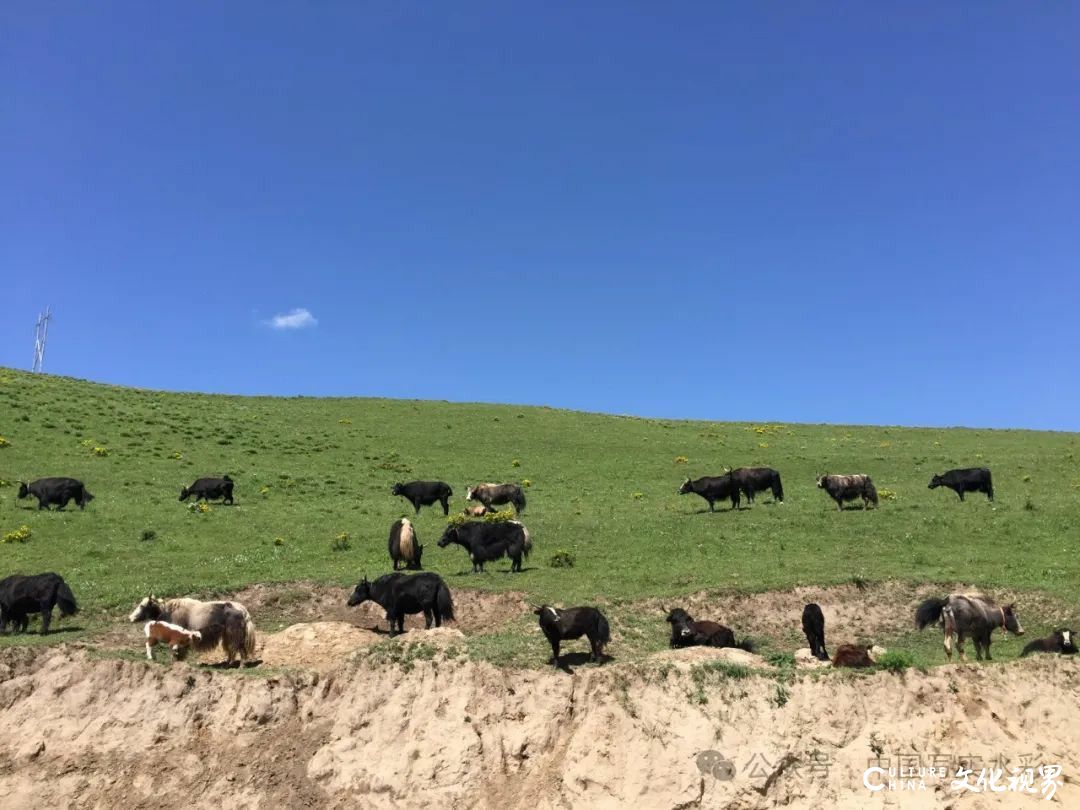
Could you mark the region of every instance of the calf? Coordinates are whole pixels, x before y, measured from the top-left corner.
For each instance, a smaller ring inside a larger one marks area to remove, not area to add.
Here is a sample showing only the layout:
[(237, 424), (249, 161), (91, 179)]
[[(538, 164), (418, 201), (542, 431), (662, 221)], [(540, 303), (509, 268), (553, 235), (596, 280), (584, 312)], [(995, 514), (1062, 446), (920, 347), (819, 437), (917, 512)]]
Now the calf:
[(223, 498), (223, 503), (233, 504), (233, 480), (227, 475), (220, 478), (210, 477), (199, 478), (189, 487), (182, 488), (179, 501), (186, 501), (190, 496), (194, 495), (197, 501)]
[(724, 625), (709, 621), (694, 621), (686, 611), (679, 607), (670, 611), (666, 619), (672, 626), (672, 633), (669, 645), (672, 648), (695, 646), (729, 647), (742, 649), (748, 652), (753, 652), (753, 644), (748, 638), (737, 644), (733, 631)]
[(767, 490), (771, 490), (775, 502), (782, 503), (784, 496), (779, 472), (771, 468), (764, 467), (760, 468), (738, 468), (731, 473), (748, 502), (753, 504), (755, 493)]
[(1024, 657), (1032, 653), (1037, 652), (1068, 654), (1074, 654), (1078, 652), (1074, 632), (1068, 629), (1061, 629), (1055, 631), (1047, 638), (1033, 640), (1026, 645), (1019, 657)]
[(405, 497), (414, 507), (416, 513), (419, 513), (421, 506), (430, 506), (437, 502), (441, 503), (445, 516), (449, 515), (449, 499), (453, 493), (451, 487), (443, 481), (414, 481), (407, 483), (396, 483), (392, 489), (392, 495)]
[(590, 643), (592, 661), (600, 664), (604, 651), (604, 646), (610, 642), (610, 629), (606, 619), (598, 608), (584, 606), (565, 609), (559, 609), (546, 605), (534, 609), (534, 613), (539, 616), (539, 625), (550, 644), (552, 649), (552, 662), (556, 667), (560, 667), (559, 654), (561, 640), (573, 640), (585, 635)]
[(466, 549), (473, 564), (473, 573), (483, 573), (484, 563), (505, 557), (511, 558), (511, 572), (520, 572), (522, 557), (528, 558), (532, 545), (531, 537), (525, 526), (517, 521), (503, 521), (491, 523), (480, 521), (474, 521), (448, 526), (438, 544), (442, 549), (452, 543), (457, 544)]
[(694, 480), (687, 478), (678, 490), (679, 495), (694, 493), (704, 498), (708, 503), (710, 512), (714, 511), (714, 503), (718, 500), (730, 498), (732, 510), (738, 508), (740, 503), (739, 487), (730, 470), (724, 475), (716, 477), (704, 477)]
[(416, 570), (422, 568), (421, 562), (423, 547), (420, 543), (412, 523), (406, 518), (402, 518), (391, 525), (388, 543), (390, 556), (393, 563), (393, 570), (398, 570), (399, 564), (404, 563), (405, 568)]
[(838, 510), (842, 511), (844, 502), (862, 498), (865, 511), (872, 502), (876, 508), (879, 502), (877, 491), (870, 477), (864, 474), (842, 475), (830, 475), (821, 475), (817, 480), (817, 487), (825, 490), (836, 503)]
[(832, 662), (834, 667), (864, 668), (874, 666), (875, 662), (870, 654), (871, 646), (845, 645), (838, 646)]
[(82, 482), (76, 479), (63, 477), (50, 477), (36, 480), (28, 484), (21, 481), (17, 497), (22, 499), (32, 495), (39, 500), (39, 510), (47, 510), (51, 504), (56, 504), (59, 510), (64, 509), (69, 502), (74, 500), (81, 510), (95, 497), (87, 491)]
[(365, 576), (357, 586), (346, 604), (351, 607), (361, 604), (366, 601), (374, 601), (385, 609), (391, 634), (404, 632), (404, 616), (424, 612), (426, 628), (430, 630), (433, 620), (436, 627), (440, 627), (444, 619), (451, 620), (455, 618), (451, 594), (445, 582), (435, 573), (425, 573), (410, 575), (394, 573), (382, 576), (370, 583)]
[(965, 492), (981, 492), (987, 495), (989, 501), (993, 502), (994, 496), (990, 468), (978, 468), (956, 469), (947, 472), (942, 475), (934, 475), (928, 487), (930, 490), (943, 486), (953, 490), (958, 495), (960, 500), (964, 501)]
[(483, 506), (475, 506), (473, 507), (467, 507), (462, 511), (462, 515), (469, 517), (481, 517), (487, 513), (487, 508)]
[(152, 649), (158, 644), (166, 644), (172, 652), (174, 659), (179, 660), (181, 656), (181, 650), (185, 650), (201, 642), (202, 638), (201, 632), (188, 630), (178, 625), (164, 621), (148, 621), (144, 628), (146, 639), (146, 652), (148, 660), (153, 660)]
[(804, 608), (802, 615), (802, 626), (812, 653), (816, 658), (822, 661), (828, 661), (829, 657), (825, 645), (825, 619), (820, 606), (815, 603), (809, 603)]
[(25, 632), (29, 623), (29, 614), (40, 613), (42, 618), (42, 636), (48, 633), (54, 607), (59, 605), (61, 617), (71, 616), (78, 612), (78, 606), (70, 589), (61, 576), (53, 572), (29, 576), (15, 575), (0, 580), (0, 633), (6, 633), (9, 621), (15, 623), (19, 632)]
[(495, 511), (492, 507), (496, 505), (513, 504), (516, 513), (523, 512), (527, 504), (522, 487), (516, 484), (508, 483), (500, 484), (487, 483), (468, 488), (466, 499), (481, 502), (487, 511)]

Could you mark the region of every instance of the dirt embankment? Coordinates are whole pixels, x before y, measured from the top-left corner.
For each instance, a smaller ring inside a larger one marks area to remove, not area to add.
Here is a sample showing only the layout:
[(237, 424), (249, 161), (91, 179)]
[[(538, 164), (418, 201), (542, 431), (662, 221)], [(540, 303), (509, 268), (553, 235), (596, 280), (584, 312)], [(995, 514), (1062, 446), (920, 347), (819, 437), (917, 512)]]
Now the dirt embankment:
[[(952, 803), (951, 779), (926, 778), (926, 789), (869, 794), (862, 774), (879, 753), (887, 766), (929, 767), (935, 754), (953, 762), (973, 758), (1062, 765), (1066, 782), (1057, 790), (1057, 806), (1080, 806), (1080, 700), (1080, 662), (1051, 656), (1005, 666), (945, 666), (928, 673), (854, 675), (833, 672), (804, 674), (785, 684), (772, 677), (732, 677), (718, 669), (669, 666), (670, 653), (644, 665), (577, 666), (573, 676), (557, 671), (503, 670), (457, 657), (408, 660), (407, 665), (381, 665), (362, 655), (327, 671), (261, 675), (95, 658), (71, 647), (41, 650), (9, 649), (0, 654), (0, 792), (6, 806), (187, 808), (398, 807), (501, 808), (593, 807), (867, 807), (871, 802), (909, 807), (939, 807)], [(319, 663), (341, 656), (342, 645), (363, 647), (367, 631), (326, 622), (299, 626), (266, 638), (267, 653), (276, 645)], [(999, 794), (963, 796), (958, 807), (1032, 806), (1042, 795)], [(458, 642), (457, 630), (409, 634), (447, 650)], [(730, 651), (691, 651), (700, 662)]]

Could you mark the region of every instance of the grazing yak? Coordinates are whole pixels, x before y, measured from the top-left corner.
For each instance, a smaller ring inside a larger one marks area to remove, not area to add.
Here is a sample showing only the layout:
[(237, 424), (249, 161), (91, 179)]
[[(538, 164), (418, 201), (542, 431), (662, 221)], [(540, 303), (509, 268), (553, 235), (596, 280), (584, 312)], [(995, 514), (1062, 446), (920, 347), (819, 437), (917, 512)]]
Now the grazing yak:
[(14, 575), (0, 580), (0, 633), (6, 633), (8, 622), (15, 623), (18, 632), (26, 632), (30, 614), (40, 612), (42, 621), (41, 634), (48, 634), (54, 606), (59, 606), (61, 617), (75, 615), (79, 609), (71, 590), (60, 575), (50, 572), (30, 576)]
[(715, 511), (714, 504), (717, 500), (730, 498), (732, 510), (738, 508), (740, 503), (739, 487), (733, 476), (732, 472), (728, 471), (725, 475), (713, 477), (702, 477), (695, 480), (687, 478), (678, 490), (679, 495), (694, 493), (704, 498), (708, 503), (710, 512)]
[(820, 476), (817, 480), (817, 487), (825, 490), (836, 503), (838, 510), (842, 511), (844, 502), (862, 498), (865, 511), (872, 502), (876, 508), (879, 502), (877, 491), (870, 477), (864, 474), (841, 475), (827, 474)]
[(552, 662), (556, 667), (560, 667), (560, 640), (576, 640), (584, 635), (588, 638), (591, 650), (591, 660), (599, 664), (604, 654), (604, 646), (610, 642), (610, 629), (607, 619), (597, 608), (585, 606), (565, 609), (559, 609), (546, 605), (534, 608), (534, 612), (539, 618), (539, 625), (550, 644), (552, 649)]
[(811, 652), (817, 660), (828, 661), (830, 657), (825, 647), (825, 620), (822, 610), (817, 603), (808, 603), (804, 608), (802, 615), (802, 626), (810, 647)]
[(236, 658), (246, 661), (253, 655), (256, 641), (255, 627), (247, 609), (238, 602), (226, 601), (213, 601), (207, 602), (186, 598), (161, 600), (151, 595), (142, 600), (134, 609), (129, 617), (130, 622), (162, 621), (175, 624), (187, 630), (198, 631), (202, 637), (191, 646), (198, 651), (210, 651), (220, 643), (227, 657), (228, 666), (233, 666)]
[(407, 518), (402, 518), (391, 525), (388, 543), (390, 556), (393, 564), (393, 570), (397, 571), (403, 562), (405, 569), (418, 570), (422, 568), (421, 561), (423, 548), (412, 524)]
[(768, 490), (772, 492), (774, 501), (782, 503), (784, 496), (779, 472), (774, 469), (765, 467), (759, 468), (742, 468), (734, 469), (731, 473), (739, 488), (751, 504), (754, 502), (755, 493)]
[(671, 624), (672, 635), (668, 646), (672, 648), (691, 646), (729, 647), (741, 649), (751, 653), (754, 649), (753, 644), (748, 638), (737, 644), (733, 631), (724, 625), (710, 621), (694, 621), (686, 611), (680, 608), (675, 608), (669, 612), (666, 621)]
[(450, 590), (441, 577), (433, 573), (424, 573), (412, 575), (394, 573), (381, 576), (373, 582), (363, 578), (347, 601), (348, 606), (353, 607), (369, 600), (377, 603), (385, 610), (391, 635), (404, 632), (404, 615), (424, 612), (426, 629), (430, 629), (433, 621), (436, 627), (441, 627), (442, 621), (455, 619)]
[(453, 493), (451, 487), (443, 481), (414, 481), (407, 483), (396, 483), (392, 488), (392, 495), (405, 497), (413, 506), (417, 515), (420, 510), (421, 506), (430, 506), (437, 502), (441, 503), (445, 516), (449, 515), (449, 499)]
[(60, 477), (50, 477), (36, 480), (28, 484), (21, 481), (17, 497), (23, 499), (31, 495), (37, 498), (39, 503), (39, 510), (47, 510), (51, 504), (56, 504), (61, 511), (73, 499), (82, 510), (94, 498), (81, 481), (72, 478)]
[(189, 487), (182, 488), (179, 498), (181, 502), (186, 501), (190, 496), (194, 495), (197, 503), (200, 500), (210, 500), (222, 498), (224, 503), (233, 504), (233, 480), (226, 475), (220, 478), (212, 477), (206, 477), (198, 479)]
[(1076, 645), (1075, 633), (1069, 629), (1055, 630), (1049, 637), (1034, 640), (1028, 643), (1021, 652), (1020, 657), (1024, 657), (1032, 653), (1039, 652), (1066, 654), (1075, 654), (1079, 651)]
[(487, 511), (495, 511), (492, 507), (496, 505), (512, 504), (516, 513), (521, 513), (526, 508), (526, 499), (522, 487), (516, 484), (508, 483), (501, 484), (485, 483), (467, 489), (466, 500), (474, 500), (480, 502)]
[(181, 656), (181, 650), (189, 647), (201, 641), (202, 636), (201, 632), (188, 630), (178, 625), (162, 621), (148, 621), (144, 628), (146, 640), (146, 652), (148, 660), (153, 660), (152, 649), (158, 644), (164, 644), (169, 647), (175, 660), (179, 660)]
[(953, 469), (941, 475), (934, 475), (927, 488), (934, 489), (943, 486), (953, 490), (958, 495), (960, 500), (964, 501), (965, 492), (981, 492), (987, 495), (989, 501), (994, 502), (991, 472), (989, 468), (979, 468)]
[(871, 655), (872, 645), (865, 646), (845, 644), (839, 646), (832, 661), (833, 667), (864, 668), (874, 666), (875, 662)]
[(466, 549), (473, 564), (473, 573), (483, 573), (485, 563), (507, 556), (511, 559), (511, 572), (520, 572), (522, 557), (528, 558), (532, 545), (531, 537), (526, 527), (518, 521), (504, 521), (491, 523), (478, 521), (448, 526), (438, 543), (439, 548), (444, 548), (453, 543), (461, 546)]

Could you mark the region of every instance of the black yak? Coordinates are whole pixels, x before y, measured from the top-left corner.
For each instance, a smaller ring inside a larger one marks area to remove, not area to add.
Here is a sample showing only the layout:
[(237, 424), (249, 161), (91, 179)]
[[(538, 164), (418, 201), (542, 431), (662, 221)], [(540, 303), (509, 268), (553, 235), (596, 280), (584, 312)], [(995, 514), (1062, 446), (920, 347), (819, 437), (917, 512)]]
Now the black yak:
[(987, 495), (989, 501), (993, 502), (994, 498), (991, 473), (990, 468), (979, 468), (953, 469), (941, 475), (934, 475), (928, 486), (929, 490), (943, 486), (953, 490), (958, 495), (960, 500), (964, 501), (965, 492), (981, 492)]
[(517, 514), (525, 510), (526, 500), (522, 487), (516, 484), (506, 483), (502, 484), (484, 483), (467, 489), (466, 500), (475, 500), (479, 502), (489, 511), (495, 511), (492, 507), (496, 505), (512, 504)]
[(201, 500), (223, 499), (222, 503), (233, 504), (233, 480), (227, 475), (220, 478), (212, 477), (206, 477), (198, 479), (189, 487), (182, 488), (179, 498), (181, 502), (185, 501), (194, 494), (197, 502)]
[(815, 603), (808, 603), (804, 608), (802, 615), (802, 626), (814, 657), (823, 661), (830, 660), (825, 645), (825, 619), (820, 606)]
[(17, 497), (22, 499), (32, 495), (39, 500), (39, 510), (47, 510), (51, 504), (56, 504), (61, 511), (73, 499), (82, 510), (94, 498), (81, 481), (72, 478), (60, 477), (41, 478), (29, 484), (21, 482)]
[(559, 668), (560, 640), (574, 640), (586, 635), (590, 644), (592, 661), (600, 664), (604, 651), (604, 646), (610, 642), (610, 630), (608, 622), (598, 608), (585, 606), (563, 609), (559, 609), (546, 605), (534, 608), (534, 612), (539, 618), (539, 625), (550, 644), (552, 649), (552, 663)]
[(444, 548), (452, 543), (457, 544), (466, 549), (473, 564), (473, 573), (483, 572), (485, 563), (507, 556), (511, 559), (511, 572), (520, 572), (522, 557), (528, 558), (532, 545), (530, 534), (524, 525), (517, 521), (485, 522), (481, 520), (448, 526), (438, 543), (439, 547)]
[(422, 568), (421, 562), (423, 549), (412, 523), (406, 518), (402, 518), (391, 525), (388, 543), (389, 551), (394, 571), (398, 570), (400, 564), (404, 564), (405, 568), (412, 570), (417, 570)]
[(1032, 653), (1039, 652), (1066, 654), (1076, 654), (1078, 650), (1074, 632), (1068, 629), (1055, 630), (1048, 638), (1036, 639), (1028, 643), (1021, 652), (1020, 657), (1024, 657)]
[(842, 475), (828, 474), (820, 476), (817, 480), (817, 487), (825, 490), (836, 503), (837, 509), (842, 511), (844, 502), (861, 498), (866, 510), (872, 502), (876, 508), (879, 502), (878, 493), (869, 475), (862, 474)]
[(227, 657), (227, 665), (233, 666), (238, 655), (242, 662), (252, 657), (256, 642), (256, 629), (248, 611), (241, 603), (230, 601), (203, 601), (187, 598), (160, 600), (151, 595), (141, 600), (128, 617), (131, 622), (161, 621), (173, 623), (185, 629), (200, 632), (200, 637), (193, 645), (194, 649), (201, 651), (211, 650), (220, 643)]
[(385, 610), (391, 635), (404, 632), (404, 615), (424, 612), (426, 629), (430, 629), (433, 621), (436, 627), (441, 627), (442, 621), (455, 619), (450, 590), (441, 577), (433, 573), (423, 573), (412, 575), (393, 573), (384, 575), (370, 583), (366, 577), (360, 581), (347, 601), (348, 606), (353, 607), (369, 600), (377, 603)]
[(668, 646), (673, 648), (689, 646), (705, 646), (738, 648), (749, 652), (753, 651), (754, 645), (748, 638), (737, 644), (733, 631), (724, 625), (710, 621), (695, 621), (684, 609), (676, 608), (669, 612), (666, 621), (671, 624), (671, 638)]
[(449, 499), (453, 493), (451, 487), (443, 481), (414, 481), (407, 483), (396, 483), (392, 489), (392, 494), (406, 498), (414, 507), (416, 513), (419, 513), (421, 506), (430, 506), (437, 502), (441, 504), (445, 515), (449, 515)]
[(41, 635), (48, 634), (54, 606), (59, 606), (61, 617), (75, 615), (79, 609), (71, 590), (60, 575), (50, 572), (30, 576), (14, 575), (0, 580), (0, 633), (6, 633), (8, 622), (16, 624), (18, 632), (26, 632), (29, 622), (29, 614), (40, 613), (42, 622)]
[(782, 503), (784, 498), (783, 490), (779, 473), (771, 468), (764, 467), (760, 468), (738, 468), (731, 473), (748, 502), (753, 504), (755, 493), (768, 490), (772, 492), (774, 501)]
[(740, 503), (739, 487), (730, 470), (725, 475), (713, 477), (706, 476), (693, 480), (687, 478), (678, 490), (679, 495), (694, 493), (704, 498), (708, 503), (710, 512), (714, 511), (714, 503), (718, 500), (730, 498), (732, 510), (738, 508)]

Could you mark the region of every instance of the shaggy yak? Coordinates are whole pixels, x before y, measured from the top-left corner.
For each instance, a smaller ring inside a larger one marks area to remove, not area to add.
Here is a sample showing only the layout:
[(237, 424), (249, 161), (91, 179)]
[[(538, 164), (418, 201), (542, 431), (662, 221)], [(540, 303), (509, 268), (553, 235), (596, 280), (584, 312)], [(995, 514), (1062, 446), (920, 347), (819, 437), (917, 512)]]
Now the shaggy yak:
[(864, 474), (842, 475), (821, 475), (817, 480), (817, 487), (825, 490), (836, 503), (837, 509), (842, 511), (844, 502), (862, 499), (865, 511), (871, 502), (877, 508), (879, 501), (877, 491), (870, 477)]
[(399, 569), (399, 565), (403, 563), (406, 569), (417, 570), (422, 568), (421, 562), (423, 550), (412, 523), (406, 518), (402, 518), (391, 525), (388, 543), (390, 557), (395, 571)]
[(753, 644), (748, 638), (737, 644), (733, 631), (724, 625), (710, 621), (694, 621), (686, 611), (679, 607), (670, 611), (666, 619), (671, 625), (672, 634), (669, 644), (671, 648), (690, 646), (705, 646), (738, 648), (749, 652), (753, 652)]
[(694, 493), (705, 499), (708, 503), (710, 512), (715, 511), (714, 506), (716, 501), (730, 498), (732, 510), (738, 508), (740, 504), (739, 487), (730, 470), (722, 476), (707, 476), (692, 480), (688, 478), (683, 482), (678, 491), (679, 495)]
[(94, 497), (85, 487), (81, 481), (71, 478), (53, 477), (40, 479), (28, 484), (21, 481), (17, 497), (23, 499), (31, 495), (37, 498), (39, 502), (39, 510), (48, 510), (50, 505), (56, 504), (59, 510), (63, 510), (72, 499), (82, 510)]
[(391, 634), (404, 632), (404, 616), (424, 612), (426, 629), (430, 629), (433, 621), (436, 627), (441, 627), (443, 619), (451, 620), (455, 618), (450, 591), (441, 577), (433, 573), (424, 573), (412, 575), (394, 573), (381, 576), (372, 583), (364, 576), (346, 603), (352, 607), (371, 600), (385, 609)]
[(146, 652), (148, 660), (153, 660), (152, 649), (158, 644), (166, 644), (172, 652), (175, 660), (179, 660), (181, 653), (181, 649), (189, 647), (203, 639), (200, 631), (190, 631), (178, 625), (162, 621), (148, 621), (144, 628), (146, 639)]
[(507, 556), (511, 559), (511, 572), (520, 572), (522, 557), (528, 558), (532, 545), (530, 534), (524, 525), (517, 521), (506, 521), (491, 523), (478, 521), (448, 526), (438, 543), (439, 547), (444, 548), (453, 543), (461, 546), (466, 549), (473, 564), (473, 573), (483, 573), (485, 563)]
[(467, 489), (466, 500), (474, 500), (480, 502), (487, 511), (495, 511), (492, 507), (496, 505), (513, 504), (516, 514), (525, 510), (526, 500), (522, 487), (516, 484), (506, 483), (502, 484), (486, 483)]
[(1048, 637), (1031, 641), (1026, 645), (1019, 657), (1024, 657), (1032, 653), (1041, 652), (1067, 654), (1076, 654), (1078, 650), (1074, 632), (1068, 629), (1061, 629), (1055, 631)]
[(239, 603), (230, 601), (216, 601), (206, 602), (185, 598), (162, 600), (150, 595), (139, 603), (128, 617), (131, 622), (162, 621), (177, 625), (187, 630), (198, 631), (202, 637), (191, 646), (199, 652), (211, 650), (220, 643), (227, 657), (228, 666), (233, 666), (237, 657), (246, 662), (254, 653), (256, 638), (255, 627), (246, 608)]
[(999, 627), (1016, 635), (1025, 634), (1012, 603), (1000, 608), (984, 597), (974, 595), (952, 594), (944, 598), (929, 598), (917, 607), (915, 616), (917, 629), (921, 630), (940, 619), (944, 629), (943, 646), (949, 659), (952, 655), (952, 636), (956, 635), (956, 647), (961, 661), (966, 660), (963, 645), (966, 636), (970, 636), (975, 645), (977, 659), (982, 661), (984, 651), (986, 660), (991, 660), (990, 647), (993, 630)]
[(829, 657), (825, 645), (825, 621), (823, 613), (819, 605), (815, 603), (808, 603), (804, 608), (802, 615), (802, 626), (814, 657), (822, 661), (828, 661)]
[(445, 515), (449, 515), (449, 499), (453, 493), (451, 487), (443, 481), (414, 481), (407, 483), (396, 483), (392, 489), (392, 494), (406, 498), (414, 507), (416, 513), (419, 513), (421, 506), (430, 506), (437, 502), (441, 504)]
[(221, 498), (223, 503), (233, 504), (233, 480), (226, 474), (223, 478), (207, 477), (198, 479), (189, 487), (182, 488), (179, 501), (186, 501), (190, 496), (194, 495), (197, 503), (200, 500), (209, 500)]
[(40, 613), (42, 618), (42, 636), (48, 633), (54, 606), (59, 606), (61, 617), (71, 616), (78, 612), (78, 607), (72, 592), (61, 576), (53, 572), (29, 576), (13, 575), (0, 580), (0, 633), (6, 633), (8, 622), (15, 623), (19, 632), (26, 632), (29, 622), (29, 614)]
[(606, 618), (597, 608), (584, 606), (565, 609), (559, 609), (546, 605), (534, 608), (534, 612), (539, 618), (539, 625), (552, 647), (552, 662), (556, 667), (560, 667), (559, 654), (561, 640), (571, 640), (586, 636), (590, 644), (592, 662), (600, 663), (604, 653), (604, 646), (610, 642), (610, 629)]
[(730, 472), (739, 487), (751, 505), (754, 501), (755, 493), (770, 490), (775, 502), (782, 503), (784, 498), (783, 490), (779, 473), (775, 469), (764, 467), (759, 468), (739, 468)]

